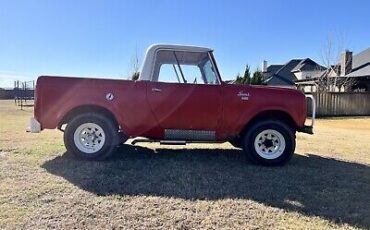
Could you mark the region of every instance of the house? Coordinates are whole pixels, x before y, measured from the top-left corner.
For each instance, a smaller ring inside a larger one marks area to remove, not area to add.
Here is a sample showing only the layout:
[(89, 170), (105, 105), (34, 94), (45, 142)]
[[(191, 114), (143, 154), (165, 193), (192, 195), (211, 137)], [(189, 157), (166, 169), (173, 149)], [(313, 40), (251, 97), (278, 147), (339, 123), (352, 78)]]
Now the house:
[(352, 52), (347, 51), (342, 54), (342, 59), (340, 67), (340, 71), (338, 74), (340, 77), (348, 79), (354, 79), (354, 83), (351, 87), (350, 91), (366, 91), (366, 92), (370, 91), (370, 48), (369, 48), (357, 54), (352, 56)]
[(332, 91), (370, 91), (370, 48), (369, 48), (355, 55), (348, 50), (344, 51), (341, 55), (340, 63), (330, 66), (330, 68), (325, 68), (309, 58), (303, 59), (292, 59), (284, 65), (273, 65), (267, 66), (267, 62), (265, 60), (262, 65), (264, 81), (267, 85), (284, 86), (291, 86), (296, 85), (307, 91), (316, 91), (318, 86), (320, 88), (320, 81), (327, 80), (334, 82), (334, 88), (329, 89)]
[[(341, 60), (337, 65), (333, 65), (328, 69), (324, 71), (318, 75), (313, 77), (313, 79), (317, 84), (319, 79), (328, 79), (335, 82), (335, 87), (330, 91), (349, 91), (366, 92), (370, 91), (370, 48), (369, 48), (355, 55), (349, 50), (345, 50), (341, 55)], [(300, 84), (304, 82), (296, 82), (296, 84)]]
[(263, 73), (263, 77), (265, 84), (269, 85), (288, 86), (294, 86), (296, 81), (310, 79), (314, 76), (322, 72), (325, 68), (309, 58), (303, 59), (293, 59), (289, 61), (283, 65), (273, 65), (267, 66), (267, 62), (264, 60), (262, 67)]

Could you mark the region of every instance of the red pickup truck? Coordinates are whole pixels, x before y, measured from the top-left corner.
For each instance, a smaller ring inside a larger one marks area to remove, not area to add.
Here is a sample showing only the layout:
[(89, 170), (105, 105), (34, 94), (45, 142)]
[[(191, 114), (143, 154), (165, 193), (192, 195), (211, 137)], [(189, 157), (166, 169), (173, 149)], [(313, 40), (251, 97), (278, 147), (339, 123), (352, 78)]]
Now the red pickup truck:
[(31, 118), (29, 132), (39, 132), (44, 129), (58, 129), (64, 132), (64, 140), (67, 150), (80, 158), (98, 160), (108, 157), (118, 145), (124, 142), (129, 138), (140, 137), (135, 139), (132, 143), (157, 141), (162, 144), (215, 143), (229, 141), (233, 146), (243, 149), (253, 162), (265, 165), (280, 165), (286, 163), (293, 155), (295, 148), (295, 131), (312, 134), (314, 115), (310, 125), (305, 125), (307, 109), (307, 97), (299, 91), (294, 89), (247, 85), (227, 84), (222, 81), (211, 49), (201, 47), (172, 45), (153, 45), (147, 50), (138, 81), (65, 77), (40, 76), (36, 83), (34, 117)]

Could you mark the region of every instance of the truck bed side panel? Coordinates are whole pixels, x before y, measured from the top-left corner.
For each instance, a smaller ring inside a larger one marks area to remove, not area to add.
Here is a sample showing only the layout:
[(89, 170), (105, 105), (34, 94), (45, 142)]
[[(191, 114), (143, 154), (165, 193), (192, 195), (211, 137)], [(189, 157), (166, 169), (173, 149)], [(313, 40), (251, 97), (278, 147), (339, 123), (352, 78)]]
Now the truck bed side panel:
[[(59, 125), (65, 115), (72, 110), (81, 106), (99, 106), (108, 110), (112, 113), (122, 128), (126, 135), (133, 136), (143, 135), (150, 136), (157, 136), (161, 133), (148, 105), (146, 98), (146, 82), (139, 82), (122, 80), (73, 78), (63, 77), (50, 77), (44, 76), (38, 78), (36, 93), (35, 117), (41, 124), (43, 129), (54, 129)], [(113, 100), (107, 100), (106, 96), (109, 93), (113, 94)]]

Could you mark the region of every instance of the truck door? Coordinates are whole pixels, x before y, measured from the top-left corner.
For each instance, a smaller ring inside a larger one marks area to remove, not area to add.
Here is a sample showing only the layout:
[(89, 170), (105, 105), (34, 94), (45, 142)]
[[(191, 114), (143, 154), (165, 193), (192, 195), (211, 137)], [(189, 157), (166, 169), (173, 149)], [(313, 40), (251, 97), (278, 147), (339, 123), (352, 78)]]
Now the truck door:
[(147, 83), (147, 98), (153, 113), (161, 127), (164, 129), (164, 139), (192, 140), (216, 140), (216, 131), (219, 125), (222, 110), (221, 99), (221, 87), (217, 78), (211, 67), (211, 62), (208, 58), (208, 53), (191, 53), (170, 51), (166, 50), (157, 52), (157, 60), (152, 81)]

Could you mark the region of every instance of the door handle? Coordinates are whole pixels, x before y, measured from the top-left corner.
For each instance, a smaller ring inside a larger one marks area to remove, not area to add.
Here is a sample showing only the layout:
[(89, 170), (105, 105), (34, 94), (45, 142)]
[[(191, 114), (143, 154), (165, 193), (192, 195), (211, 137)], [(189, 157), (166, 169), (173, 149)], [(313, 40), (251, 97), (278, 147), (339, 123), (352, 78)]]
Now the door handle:
[(158, 88), (152, 88), (152, 92), (162, 92), (162, 90)]

